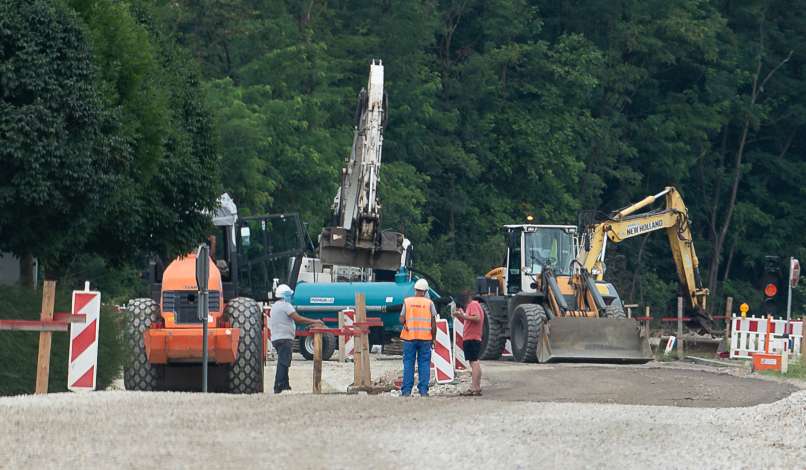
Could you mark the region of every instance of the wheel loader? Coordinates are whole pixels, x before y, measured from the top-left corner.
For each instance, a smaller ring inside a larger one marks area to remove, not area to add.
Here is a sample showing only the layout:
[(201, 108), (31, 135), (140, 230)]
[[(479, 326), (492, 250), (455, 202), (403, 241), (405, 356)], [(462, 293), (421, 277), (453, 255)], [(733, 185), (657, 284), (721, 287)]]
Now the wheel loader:
[[(688, 296), (691, 322), (707, 333), (716, 333), (713, 320), (706, 310), (709, 291), (703, 287), (687, 209), (679, 192), (673, 187), (667, 187), (660, 192), (612, 213), (603, 220), (586, 226), (583, 234), (579, 235), (575, 226), (561, 225), (506, 225), (507, 253), (504, 266), (492, 270), (479, 280), (478, 298), (487, 314), (483, 332), (482, 359), (496, 359), (500, 356), (506, 339), (510, 337), (514, 359), (526, 362), (547, 362), (564, 360), (644, 363), (651, 359), (651, 352), (646, 335), (636, 321), (625, 318), (623, 304), (614, 286), (604, 280), (606, 242), (615, 243), (661, 230), (666, 232), (681, 289)], [(640, 211), (662, 200), (665, 207), (640, 213)]]
[(511, 341), (514, 360), (522, 362), (543, 362), (566, 361), (644, 363), (653, 359), (647, 338), (637, 321), (626, 318), (622, 302), (613, 284), (594, 279), (577, 259), (578, 249), (577, 227), (568, 225), (528, 225), (505, 225), (507, 252), (504, 266), (494, 269), (479, 279), (477, 296), (486, 314), (483, 330), (481, 359), (497, 359), (501, 354), (508, 337)]
[[(302, 226), (297, 214), (286, 214), (239, 218), (234, 202), (225, 194), (219, 200), (219, 207), (212, 216), (215, 233), (208, 238), (210, 249), (208, 286), (209, 290), (208, 344), (209, 363), (208, 390), (235, 393), (258, 393), (263, 391), (263, 377), (268, 337), (267, 320), (258, 301), (267, 301), (273, 280), (267, 262), (301, 254)], [(156, 390), (199, 390), (202, 382), (203, 332), (202, 320), (198, 319), (198, 287), (196, 281), (196, 253), (192, 252), (175, 259), (164, 269), (157, 257), (152, 260), (147, 275), (151, 290), (151, 297), (130, 300), (127, 306), (124, 333), (128, 358), (124, 366), (124, 384), (127, 390), (149, 391)], [(291, 231), (291, 246), (282, 246), (281, 233)]]

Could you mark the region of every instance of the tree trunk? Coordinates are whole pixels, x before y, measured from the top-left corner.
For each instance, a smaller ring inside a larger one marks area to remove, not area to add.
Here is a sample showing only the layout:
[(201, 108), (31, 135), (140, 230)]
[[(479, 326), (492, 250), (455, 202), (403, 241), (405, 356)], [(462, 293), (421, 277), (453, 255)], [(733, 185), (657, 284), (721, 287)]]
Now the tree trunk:
[(35, 276), (34, 267), (34, 258), (32, 254), (29, 253), (24, 255), (20, 259), (20, 281), (23, 287), (31, 289), (35, 289), (34, 274)]

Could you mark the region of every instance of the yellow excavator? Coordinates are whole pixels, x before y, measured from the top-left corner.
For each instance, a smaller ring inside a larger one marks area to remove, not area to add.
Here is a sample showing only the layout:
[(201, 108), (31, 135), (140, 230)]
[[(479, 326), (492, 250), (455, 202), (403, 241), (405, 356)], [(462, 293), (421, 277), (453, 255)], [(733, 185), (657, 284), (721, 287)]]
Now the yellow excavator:
[[(588, 226), (582, 235), (578, 234), (577, 227), (568, 225), (506, 225), (507, 252), (504, 266), (493, 269), (478, 280), (478, 298), (486, 314), (483, 330), (482, 359), (498, 359), (506, 341), (510, 339), (514, 360), (522, 362), (582, 361), (589, 362), (647, 362), (653, 358), (646, 333), (636, 321), (625, 317), (623, 303), (614, 286), (604, 280), (604, 257), (607, 240), (617, 243), (629, 238), (661, 229), (667, 229), (681, 281), (688, 289), (693, 307), (704, 316), (708, 292), (699, 285), (698, 264), (691, 237), (686, 208), (677, 191), (672, 187), (612, 214), (607, 220)], [(665, 195), (666, 208), (642, 214), (634, 214)]]
[[(665, 230), (669, 241), (680, 285), (685, 290), (694, 319), (707, 331), (711, 332), (713, 319), (707, 314), (708, 288), (703, 288), (699, 268), (699, 262), (695, 249), (687, 209), (679, 192), (673, 187), (666, 187), (663, 191), (647, 197), (640, 201), (614, 213), (606, 220), (588, 227), (587, 233), (583, 237), (583, 241), (579, 256), (582, 266), (599, 280), (604, 279), (605, 265), (604, 261), (607, 242), (620, 243), (625, 240), (659, 230)], [(664, 207), (657, 210), (642, 213), (638, 211), (657, 202), (662, 198), (665, 202)]]

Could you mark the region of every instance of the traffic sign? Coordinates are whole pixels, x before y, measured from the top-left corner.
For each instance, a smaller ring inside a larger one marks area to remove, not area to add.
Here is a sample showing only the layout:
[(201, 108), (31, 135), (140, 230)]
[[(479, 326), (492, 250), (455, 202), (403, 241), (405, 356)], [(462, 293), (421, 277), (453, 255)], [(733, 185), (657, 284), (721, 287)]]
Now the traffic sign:
[(800, 267), (799, 262), (796, 258), (791, 258), (790, 265), (790, 286), (793, 288), (797, 287), (798, 282), (800, 277)]

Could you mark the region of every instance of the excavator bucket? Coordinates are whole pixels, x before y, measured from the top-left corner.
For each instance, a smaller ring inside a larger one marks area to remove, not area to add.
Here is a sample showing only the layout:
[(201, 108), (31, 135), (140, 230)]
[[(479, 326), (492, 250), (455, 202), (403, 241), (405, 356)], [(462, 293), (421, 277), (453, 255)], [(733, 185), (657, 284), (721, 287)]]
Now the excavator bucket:
[(563, 361), (633, 363), (647, 363), (653, 358), (647, 337), (636, 320), (630, 319), (563, 317), (551, 319), (543, 330), (544, 337), (539, 343), (538, 362), (558, 362)]
[(350, 239), (351, 235), (349, 231), (339, 227), (328, 227), (323, 230), (320, 240), (320, 250), (319, 255), (323, 264), (347, 266), (397, 271), (403, 262), (403, 235), (395, 232), (381, 232), (380, 237), (380, 243), (367, 246), (356, 246)]

